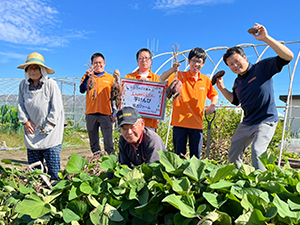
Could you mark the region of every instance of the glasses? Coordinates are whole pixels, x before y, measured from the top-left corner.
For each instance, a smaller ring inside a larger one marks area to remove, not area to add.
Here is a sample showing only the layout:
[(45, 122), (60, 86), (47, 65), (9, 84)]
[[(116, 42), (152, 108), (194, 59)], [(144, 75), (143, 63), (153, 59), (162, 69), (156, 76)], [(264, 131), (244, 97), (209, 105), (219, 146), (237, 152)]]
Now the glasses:
[(140, 57), (139, 56), (138, 61), (148, 61), (152, 58), (150, 57)]
[(195, 64), (203, 64), (203, 60), (197, 60), (193, 59), (189, 61), (192, 63)]
[(132, 130), (135, 130), (137, 127), (136, 122), (135, 124), (128, 126), (125, 127), (123, 126), (120, 127), (121, 131), (126, 133), (130, 130), (128, 129)]

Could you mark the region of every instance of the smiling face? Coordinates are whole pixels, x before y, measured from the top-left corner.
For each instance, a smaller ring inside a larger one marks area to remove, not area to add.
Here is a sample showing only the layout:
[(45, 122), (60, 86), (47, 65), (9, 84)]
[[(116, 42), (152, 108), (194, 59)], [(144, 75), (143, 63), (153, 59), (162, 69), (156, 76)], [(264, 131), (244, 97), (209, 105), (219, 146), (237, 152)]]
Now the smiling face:
[(227, 66), (228, 65), (233, 73), (242, 75), (245, 74), (249, 65), (248, 61), (247, 60), (246, 55), (242, 56), (240, 54), (236, 53), (235, 53), (226, 59)]
[(31, 78), (34, 82), (35, 83), (36, 83), (41, 79), (42, 75), (40, 68), (37, 64), (32, 64), (30, 65), (26, 68), (26, 69), (29, 76), (29, 78)]
[(151, 55), (146, 51), (142, 51), (139, 55), (137, 59), (138, 64), (139, 68), (140, 71), (143, 72), (147, 72), (150, 68), (152, 62)]
[(95, 57), (93, 60), (92, 64), (94, 68), (94, 70), (96, 73), (100, 73), (103, 72), (106, 64), (103, 58), (99, 56), (100, 57)]
[(190, 71), (192, 75), (198, 73), (204, 65), (206, 63), (204, 63), (202, 58), (199, 58), (195, 56), (193, 57), (189, 60), (190, 70)]
[(137, 144), (141, 136), (144, 129), (144, 121), (141, 119), (140, 119), (134, 124), (123, 124), (121, 127), (120, 126), (122, 135), (127, 142), (133, 144)]

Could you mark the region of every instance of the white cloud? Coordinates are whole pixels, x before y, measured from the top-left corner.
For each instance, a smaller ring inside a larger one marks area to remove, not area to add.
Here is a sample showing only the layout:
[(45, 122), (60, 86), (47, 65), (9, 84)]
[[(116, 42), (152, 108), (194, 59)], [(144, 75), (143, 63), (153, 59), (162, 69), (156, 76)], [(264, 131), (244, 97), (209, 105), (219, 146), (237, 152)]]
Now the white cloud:
[[(46, 0), (0, 0), (0, 40), (16, 44), (42, 45), (51, 46), (62, 46), (68, 43), (68, 39), (63, 35), (56, 34), (52, 34), (57, 32), (56, 26), (61, 22), (57, 19), (59, 12), (53, 7), (49, 5)], [(83, 32), (80, 34), (84, 36)]]
[(234, 1), (235, 0), (156, 0), (154, 4), (155, 5), (154, 8), (157, 9), (174, 9), (182, 6), (195, 5), (213, 4), (224, 3), (230, 3)]
[(15, 53), (9, 52), (0, 52), (0, 63), (7, 63), (11, 61), (16, 59), (19, 60), (19, 59), (24, 60), (27, 56), (27, 55)]

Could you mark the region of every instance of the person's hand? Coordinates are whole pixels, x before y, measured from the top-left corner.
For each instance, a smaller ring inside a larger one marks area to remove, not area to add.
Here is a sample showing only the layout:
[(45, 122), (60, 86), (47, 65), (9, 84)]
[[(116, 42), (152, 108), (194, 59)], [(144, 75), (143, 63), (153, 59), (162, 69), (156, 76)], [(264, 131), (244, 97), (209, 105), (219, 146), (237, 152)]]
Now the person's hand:
[(111, 116), (111, 123), (115, 123), (117, 120), (117, 118), (112, 116)]
[(147, 77), (142, 77), (138, 80), (141, 81), (146, 81), (147, 79)]
[(216, 105), (212, 104), (206, 109), (205, 110), (206, 114), (210, 114), (214, 113), (215, 109), (215, 106)]
[(178, 72), (179, 71), (179, 67), (182, 65), (177, 61), (176, 60), (173, 64), (172, 69), (173, 67), (174, 72)]
[(265, 39), (268, 35), (266, 28), (264, 26), (257, 23), (255, 23), (255, 28), (259, 29), (258, 30), (258, 32), (256, 33), (251, 33), (255, 38), (256, 39), (260, 41), (264, 41)]
[(221, 78), (217, 78), (216, 81), (217, 86), (219, 90), (224, 89), (225, 88), (223, 80), (223, 77), (219, 77)]
[(120, 77), (120, 73), (119, 69), (116, 69), (115, 71), (114, 69), (113, 76), (114, 77), (116, 82), (119, 82)]
[(174, 80), (173, 80), (169, 87), (166, 88), (166, 94), (167, 98), (171, 98), (173, 95), (174, 99), (179, 96), (180, 93), (182, 88), (182, 82), (180, 80), (176, 79)]
[(91, 77), (93, 76), (93, 69), (88, 69), (86, 72), (86, 76)]
[(27, 121), (24, 125), (25, 129), (25, 132), (31, 134), (33, 134), (35, 130), (35, 126), (31, 121)]
[(55, 125), (53, 123), (49, 122), (48, 121), (44, 127), (41, 127), (40, 132), (41, 133), (45, 135), (47, 135), (53, 130)]

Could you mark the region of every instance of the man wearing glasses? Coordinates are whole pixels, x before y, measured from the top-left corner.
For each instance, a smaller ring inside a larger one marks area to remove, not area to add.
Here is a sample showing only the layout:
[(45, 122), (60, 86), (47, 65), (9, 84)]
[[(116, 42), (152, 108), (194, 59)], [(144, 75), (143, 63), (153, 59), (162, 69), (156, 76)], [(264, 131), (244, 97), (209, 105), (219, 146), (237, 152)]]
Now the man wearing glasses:
[[(139, 69), (132, 73), (126, 75), (125, 78), (134, 79), (141, 80), (139, 81), (144, 81), (159, 82), (159, 75), (154, 74), (150, 69), (152, 62), (152, 55), (149, 49), (145, 48), (142, 48), (137, 52), (136, 57)], [(158, 127), (158, 121), (157, 119), (143, 118), (145, 123), (145, 126), (155, 131)]]
[(173, 126), (173, 140), (175, 151), (175, 153), (181, 156), (186, 154), (187, 137), (189, 140), (190, 157), (194, 156), (200, 159), (203, 139), (203, 114), (206, 97), (211, 100), (211, 105), (205, 110), (207, 114), (212, 114), (215, 110), (215, 106), (218, 101), (218, 93), (212, 85), (211, 80), (206, 76), (200, 73), (201, 68), (204, 66), (206, 58), (206, 52), (201, 48), (194, 48), (189, 52), (188, 61), (190, 68), (188, 71), (178, 71), (180, 64), (177, 62), (174, 63), (172, 68), (166, 71), (160, 76), (160, 80), (163, 82), (167, 80), (169, 88), (173, 80), (179, 80), (182, 84), (179, 96), (173, 100), (172, 124)]
[(150, 163), (159, 160), (158, 150), (166, 150), (162, 140), (158, 134), (151, 130), (145, 127), (145, 124), (139, 113), (135, 108), (131, 107), (124, 107), (117, 112), (117, 116), (118, 124), (121, 130), (121, 136), (119, 140), (119, 163), (128, 165), (131, 168), (135, 166), (138, 166), (144, 163)]

